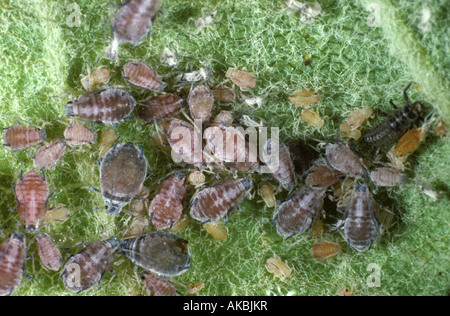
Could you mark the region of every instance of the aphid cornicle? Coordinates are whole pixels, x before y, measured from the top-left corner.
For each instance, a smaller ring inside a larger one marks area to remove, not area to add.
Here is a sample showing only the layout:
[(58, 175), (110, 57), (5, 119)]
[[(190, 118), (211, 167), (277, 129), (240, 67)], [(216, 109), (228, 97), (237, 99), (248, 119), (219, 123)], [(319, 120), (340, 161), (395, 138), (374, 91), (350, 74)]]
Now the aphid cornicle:
[(136, 116), (140, 119), (147, 123), (153, 123), (156, 121), (158, 122), (172, 117), (178, 113), (181, 108), (183, 104), (183, 100), (179, 95), (168, 93), (170, 94), (162, 94), (148, 100), (143, 103), (143, 104), (138, 106), (136, 112)]
[(319, 215), (323, 205), (326, 190), (313, 188), (304, 188), (291, 196), (278, 207), (275, 217), (275, 221), (277, 226), (277, 233), (281, 236), (294, 236), (302, 233), (308, 229), (312, 223)]
[(30, 170), (20, 177), (15, 184), (15, 193), (16, 197), (17, 211), (24, 225), (27, 232), (35, 232), (39, 227), (41, 221), (47, 212), (49, 195), (49, 189), (48, 184), (44, 177), (34, 170)]
[(396, 110), (385, 120), (375, 127), (373, 128), (363, 135), (363, 141), (373, 147), (382, 147), (391, 144), (400, 138), (413, 124), (419, 117), (423, 109), (423, 104), (417, 101), (411, 104), (407, 92), (412, 83), (409, 83), (403, 93), (406, 103), (403, 107), (399, 108), (390, 99), (390, 103)]
[(105, 156), (100, 167), (100, 181), (102, 194), (106, 204), (107, 213), (111, 213), (118, 216), (122, 207), (129, 203), (141, 190), (147, 174), (148, 161), (142, 151), (137, 148), (133, 143), (125, 143), (114, 146)]
[(26, 126), (18, 124), (11, 126), (7, 128), (3, 138), (4, 138), (4, 146), (10, 147), (11, 149), (16, 150), (33, 146), (41, 142), (46, 140), (46, 133), (45, 129), (38, 129), (31, 126)]
[(112, 237), (104, 241), (94, 241), (90, 243), (69, 260), (66, 264), (63, 271), (63, 278), (64, 284), (67, 290), (79, 293), (90, 289), (97, 284), (110, 268), (114, 261), (114, 255), (117, 248), (118, 242), (115, 237)]
[(68, 126), (65, 130), (63, 134), (66, 141), (70, 144), (76, 146), (88, 144), (96, 142), (97, 136), (94, 131), (82, 125), (81, 125), (76, 124)]
[(11, 294), (17, 287), (20, 283), (23, 276), (26, 258), (25, 239), (25, 235), (21, 234), (17, 232), (13, 232), (0, 246), (0, 295)]
[(143, 88), (152, 90), (163, 91), (167, 85), (163, 82), (161, 77), (149, 66), (142, 62), (129, 62), (123, 66), (124, 78), (134, 85)]
[(379, 233), (378, 214), (378, 206), (366, 184), (358, 184), (346, 208), (346, 216), (344, 224), (344, 235), (349, 247), (359, 251), (364, 251), (369, 249), (377, 238)]
[(133, 110), (136, 104), (136, 102), (132, 95), (120, 89), (102, 89), (89, 92), (74, 100), (67, 103), (66, 108), (66, 114), (68, 117), (77, 116), (82, 120), (90, 122), (98, 122), (108, 124), (116, 124), (127, 118)]
[(225, 179), (217, 182), (211, 186), (202, 189), (196, 192), (192, 198), (190, 214), (192, 218), (196, 219), (202, 222), (213, 222), (217, 221), (226, 215), (230, 211), (238, 206), (246, 194), (252, 187), (251, 181), (247, 178), (243, 178), (235, 180)]
[(158, 190), (149, 207), (148, 211), (154, 227), (158, 230), (162, 230), (171, 226), (180, 219), (183, 208), (183, 201), (186, 193), (186, 189), (184, 183), (186, 177), (183, 173), (178, 171), (159, 185)]
[(361, 162), (358, 156), (349, 148), (345, 145), (341, 144), (333, 144), (331, 143), (326, 145), (325, 150), (325, 155), (331, 167), (344, 174), (345, 175), (354, 177), (363, 176), (366, 174), (366, 170), (364, 166)]
[(62, 256), (60, 251), (57, 247), (45, 233), (40, 233), (35, 236), (37, 247), (38, 254), (42, 264), (48, 269), (55, 271), (58, 271), (61, 266), (63, 262)]
[(60, 138), (59, 140), (51, 142), (50, 144), (43, 146), (36, 151), (33, 157), (33, 164), (36, 169), (54, 169), (57, 163), (63, 156), (67, 147), (66, 143), (64, 139)]
[(142, 282), (144, 283), (147, 293), (151, 296), (176, 296), (177, 292), (176, 288), (167, 280), (158, 277), (152, 273), (148, 272), (141, 275)]
[(370, 177), (373, 183), (378, 186), (388, 186), (386, 187), (397, 186), (406, 183), (406, 174), (398, 171), (392, 168), (381, 167), (375, 169), (370, 172)]
[(190, 266), (190, 256), (188, 246), (188, 242), (180, 237), (172, 233), (162, 231), (160, 232), (153, 232), (142, 235), (132, 239), (128, 239), (120, 241), (119, 248), (129, 259), (146, 270), (162, 276), (176, 276), (186, 271)]

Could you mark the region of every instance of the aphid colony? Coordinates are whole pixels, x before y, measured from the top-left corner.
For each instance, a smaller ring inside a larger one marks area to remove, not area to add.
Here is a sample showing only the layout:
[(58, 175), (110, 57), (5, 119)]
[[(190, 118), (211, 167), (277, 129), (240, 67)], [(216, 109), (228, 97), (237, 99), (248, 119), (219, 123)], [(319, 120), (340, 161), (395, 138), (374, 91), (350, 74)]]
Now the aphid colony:
[[(166, 83), (158, 73), (143, 61), (131, 61), (122, 66), (123, 77), (132, 87), (152, 92), (152, 96), (137, 102), (138, 95), (114, 87), (92, 88), (109, 80), (109, 71), (103, 67), (83, 78), (82, 85), (88, 92), (66, 103), (66, 116), (72, 120), (60, 138), (44, 144), (33, 155), (34, 170), (21, 171), (13, 185), (16, 198), (16, 210), (27, 234), (32, 235), (42, 266), (49, 270), (60, 271), (65, 288), (76, 293), (92, 289), (112, 267), (116, 257), (121, 253), (144, 270), (142, 281), (149, 295), (176, 295), (177, 290), (167, 279), (183, 273), (192, 266), (187, 240), (175, 234), (189, 224), (189, 216), (218, 241), (227, 240), (226, 222), (252, 190), (259, 193), (267, 208), (274, 208), (273, 224), (278, 234), (287, 238), (308, 232), (313, 236), (321, 236), (315, 230), (322, 231), (320, 217), (326, 216), (323, 206), (329, 191), (333, 189), (339, 205), (346, 206), (340, 229), (350, 249), (368, 251), (380, 236), (380, 218), (377, 204), (370, 187), (389, 187), (404, 184), (407, 176), (393, 162), (391, 167), (367, 167), (351, 147), (343, 142), (324, 142), (322, 150), (308, 150), (302, 142), (289, 145), (270, 138), (263, 145), (263, 155), (259, 154), (251, 135), (246, 135), (230, 111), (222, 111), (213, 117), (218, 102), (233, 103), (236, 99), (235, 89), (247, 91), (257, 86), (256, 78), (251, 72), (230, 67), (223, 75), (231, 81), (232, 88), (225, 85), (209, 87), (207, 83), (212, 76), (210, 68), (204, 67), (198, 71), (183, 73), (174, 78), (175, 86)], [(107, 214), (126, 216), (129, 208), (134, 217), (123, 231), (121, 239), (113, 236), (89, 242), (65, 263), (58, 246), (51, 237), (40, 230), (44, 222), (64, 221), (69, 216), (67, 208), (59, 206), (49, 211), (48, 204), (56, 189), (44, 171), (54, 169), (72, 147), (96, 144), (97, 136), (94, 123), (112, 125), (99, 138), (99, 183)], [(148, 34), (161, 5), (159, 0), (131, 0), (120, 8), (112, 21), (110, 45), (107, 50), (107, 57), (117, 59), (119, 44), (130, 43), (135, 47)], [(130, 142), (120, 142), (114, 128), (124, 120), (133, 118), (133, 114), (143, 125), (154, 124), (155, 132), (150, 138), (155, 146), (170, 156), (170, 161), (177, 168), (148, 188), (145, 183), (153, 171), (142, 147)], [(405, 106), (396, 110), (386, 121), (364, 134), (360, 146), (383, 147), (405, 137), (422, 110), (421, 102), (410, 103), (407, 93), (409, 86), (404, 90)], [(0, 295), (9, 294), (19, 286), (25, 268), (27, 235), (14, 231), (0, 246)], [(47, 140), (45, 129), (19, 124), (6, 128), (3, 144), (15, 151), (35, 146)], [(320, 102), (320, 95), (314, 92), (300, 91), (291, 95), (290, 100), (296, 107), (303, 107), (300, 118), (320, 129), (325, 121), (307, 106)], [(342, 135), (358, 140), (362, 133), (355, 132), (372, 113), (370, 107), (351, 114), (340, 128)], [(339, 243), (323, 241), (315, 244), (310, 252), (314, 258), (321, 260), (335, 256), (342, 251)], [(287, 278), (293, 271), (276, 256), (266, 261), (266, 268), (278, 277)], [(415, 147), (412, 140), (402, 140), (390, 151), (402, 161)], [(270, 179), (257, 184), (254, 179), (261, 179), (262, 170), (269, 170)], [(277, 201), (275, 194), (283, 191), (290, 195), (283, 201)], [(74, 121), (75, 119), (90, 124), (90, 128)], [(213, 180), (204, 173), (215, 174), (218, 179)], [(169, 63), (172, 68), (178, 66), (178, 61)], [(303, 5), (297, 9), (306, 12), (307, 6)], [(212, 20), (216, 12), (215, 7), (209, 16)], [(185, 104), (189, 109), (190, 117), (184, 109)], [(165, 48), (165, 55), (174, 57)], [(187, 207), (190, 216), (183, 213)]]

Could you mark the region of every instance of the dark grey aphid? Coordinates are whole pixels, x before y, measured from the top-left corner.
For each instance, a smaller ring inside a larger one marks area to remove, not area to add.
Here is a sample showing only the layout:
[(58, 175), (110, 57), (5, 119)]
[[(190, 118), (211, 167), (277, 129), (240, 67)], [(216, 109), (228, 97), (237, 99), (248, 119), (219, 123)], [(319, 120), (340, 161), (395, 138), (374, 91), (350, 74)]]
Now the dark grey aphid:
[(148, 162), (142, 151), (137, 148), (133, 143), (125, 143), (114, 146), (105, 156), (100, 167), (100, 179), (101, 189), (106, 205), (107, 212), (115, 215), (119, 214), (123, 206), (127, 204), (141, 191), (143, 183), (146, 178)]
[(26, 258), (25, 241), (25, 235), (15, 232), (13, 232), (7, 240), (0, 244), (0, 295), (11, 294), (17, 287), (20, 283), (23, 276)]
[(362, 176), (366, 176), (366, 170), (364, 166), (357, 155), (349, 148), (343, 144), (335, 144), (331, 143), (326, 145), (325, 150), (325, 154), (328, 161), (331, 167), (345, 175), (355, 177)]
[(403, 93), (406, 103), (403, 107), (399, 108), (393, 103), (392, 98), (389, 103), (394, 107), (395, 111), (384, 121), (364, 134), (362, 138), (364, 142), (374, 147), (381, 147), (386, 146), (400, 139), (402, 135), (406, 133), (417, 119), (420, 118), (420, 114), (423, 109), (423, 104), (417, 101), (411, 104), (407, 92), (412, 83), (409, 83)]
[(68, 261), (64, 268), (63, 275), (64, 284), (67, 290), (79, 293), (83, 291), (88, 290), (98, 283), (99, 283), (104, 274), (109, 270), (113, 263), (114, 259), (114, 254), (117, 248), (118, 243), (115, 237), (111, 237), (110, 239), (103, 241), (95, 241), (90, 243)]
[(326, 191), (322, 189), (310, 188), (303, 188), (278, 206), (277, 212), (274, 219), (277, 226), (277, 233), (282, 236), (292, 236), (300, 234), (307, 230), (315, 219), (318, 217), (322, 208)]
[(119, 249), (136, 264), (142, 267), (146, 270), (154, 273), (160, 276), (175, 276), (180, 274), (190, 267), (190, 256), (188, 248), (188, 242), (175, 234), (167, 232), (152, 232), (132, 239), (122, 240), (119, 245)]
[(377, 238), (379, 233), (378, 208), (377, 204), (368, 188), (367, 184), (358, 184), (346, 208), (346, 216), (344, 226), (344, 235), (349, 247), (359, 251), (364, 251), (369, 249)]

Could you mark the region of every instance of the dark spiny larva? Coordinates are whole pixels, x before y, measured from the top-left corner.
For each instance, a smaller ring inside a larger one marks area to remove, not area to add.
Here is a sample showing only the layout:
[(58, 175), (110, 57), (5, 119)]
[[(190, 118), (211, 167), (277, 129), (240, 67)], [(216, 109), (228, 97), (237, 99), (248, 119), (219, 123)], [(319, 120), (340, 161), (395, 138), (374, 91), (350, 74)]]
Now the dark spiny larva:
[(48, 209), (49, 189), (47, 181), (37, 172), (33, 170), (29, 170), (17, 180), (15, 185), (16, 205), (17, 211), (24, 225), (27, 232), (34, 232), (39, 228), (41, 220), (45, 215)]
[(69, 102), (66, 106), (67, 116), (77, 116), (81, 119), (90, 122), (99, 122), (107, 124), (115, 124), (120, 122), (129, 116), (136, 104), (136, 102), (132, 95), (120, 89), (102, 89), (89, 92), (74, 100)]
[(40, 233), (35, 236), (37, 247), (38, 254), (41, 261), (42, 265), (48, 269), (55, 271), (59, 270), (63, 262), (62, 256), (60, 251), (50, 238), (44, 233)]
[(4, 146), (7, 146), (14, 150), (17, 150), (33, 146), (45, 140), (46, 138), (46, 133), (45, 129), (37, 129), (31, 126), (25, 126), (17, 124), (18, 125), (13, 125), (6, 129), (4, 136)]
[(26, 258), (25, 241), (25, 235), (15, 232), (13, 232), (7, 240), (0, 245), (0, 295), (11, 294), (19, 285), (23, 276)]
[(114, 254), (117, 248), (118, 243), (115, 237), (112, 237), (105, 241), (95, 241), (90, 243), (68, 261), (64, 268), (63, 275), (64, 284), (67, 290), (75, 292), (80, 292), (88, 290), (98, 283), (106, 272), (109, 270), (113, 263), (114, 259)]
[(395, 108), (395, 111), (384, 121), (363, 135), (363, 141), (374, 147), (382, 147), (390, 144), (398, 140), (413, 124), (419, 117), (423, 109), (423, 104), (417, 101), (411, 104), (407, 92), (411, 85), (411, 82), (405, 89), (403, 95), (406, 103), (403, 107), (399, 108), (396, 107), (392, 100), (390, 100), (391, 105)]
[(111, 149), (105, 156), (100, 167), (100, 179), (101, 189), (106, 205), (107, 212), (115, 215), (119, 214), (123, 206), (129, 203), (133, 197), (137, 195), (141, 190), (142, 186), (147, 174), (147, 170), (148, 162), (142, 151), (137, 148), (133, 143), (126, 143), (124, 144), (119, 144)]
[(218, 181), (214, 185), (202, 189), (196, 192), (192, 198), (190, 214), (192, 218), (196, 219), (202, 222), (210, 221), (213, 222), (218, 220), (225, 216), (230, 211), (238, 206), (246, 194), (252, 187), (252, 183), (246, 178), (240, 178), (242, 179), (233, 180), (227, 179)]
[(378, 218), (378, 207), (367, 185), (363, 184), (358, 184), (348, 204), (346, 210), (346, 216), (344, 226), (344, 235), (349, 247), (353, 248), (359, 251), (364, 251), (370, 249), (370, 248), (378, 236), (379, 231)]
[(187, 241), (172, 233), (166, 232), (153, 232), (131, 239), (122, 240), (119, 245), (121, 251), (136, 264), (142, 267), (146, 270), (154, 273), (160, 276), (175, 276), (180, 274), (190, 267), (190, 256)]
[(154, 123), (154, 121), (161, 121), (172, 117), (178, 113), (183, 104), (183, 99), (178, 95), (168, 93), (170, 94), (165, 94), (159, 95), (147, 101), (141, 105), (137, 107), (136, 114), (137, 117), (147, 123)]
[(275, 217), (275, 221), (277, 225), (277, 233), (282, 236), (292, 236), (300, 234), (307, 230), (313, 222), (319, 215), (323, 205), (325, 194), (325, 190), (312, 188), (303, 188), (285, 201), (278, 207)]
[(149, 66), (142, 62), (130, 62), (125, 64), (123, 69), (124, 73), (124, 78), (134, 85), (143, 88), (152, 90), (163, 91), (166, 86), (161, 77)]

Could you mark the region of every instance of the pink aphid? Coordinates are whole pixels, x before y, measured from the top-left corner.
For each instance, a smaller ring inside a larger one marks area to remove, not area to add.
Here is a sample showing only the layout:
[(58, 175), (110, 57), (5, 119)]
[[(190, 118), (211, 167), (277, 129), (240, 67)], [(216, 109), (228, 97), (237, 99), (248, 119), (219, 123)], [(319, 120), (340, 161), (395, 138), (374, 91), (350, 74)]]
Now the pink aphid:
[(42, 146), (39, 150), (38, 149), (33, 157), (33, 164), (36, 169), (54, 169), (57, 163), (63, 156), (65, 152), (67, 146), (65, 141), (62, 138), (58, 140), (50, 143), (50, 144)]
[(67, 142), (72, 145), (78, 146), (96, 142), (97, 136), (92, 130), (82, 125), (78, 125), (77, 124), (69, 126), (65, 129), (64, 133), (64, 137)]
[(61, 253), (57, 246), (53, 242), (45, 233), (40, 233), (35, 236), (36, 240), (38, 254), (41, 261), (42, 265), (48, 269), (55, 271), (59, 270), (61, 266), (63, 261)]
[(46, 138), (46, 133), (45, 129), (37, 129), (34, 127), (17, 124), (13, 125), (6, 129), (4, 136), (4, 146), (7, 146), (14, 150), (17, 150), (33, 146), (45, 140)]
[(25, 265), (26, 256), (26, 252), (24, 243), (25, 235), (15, 232), (13, 232), (7, 240), (0, 244), (0, 295), (11, 294), (17, 287), (22, 279)]
[(139, 87), (152, 90), (163, 91), (166, 86), (161, 77), (149, 66), (142, 62), (130, 62), (124, 65), (124, 78), (128, 80), (132, 84)]

